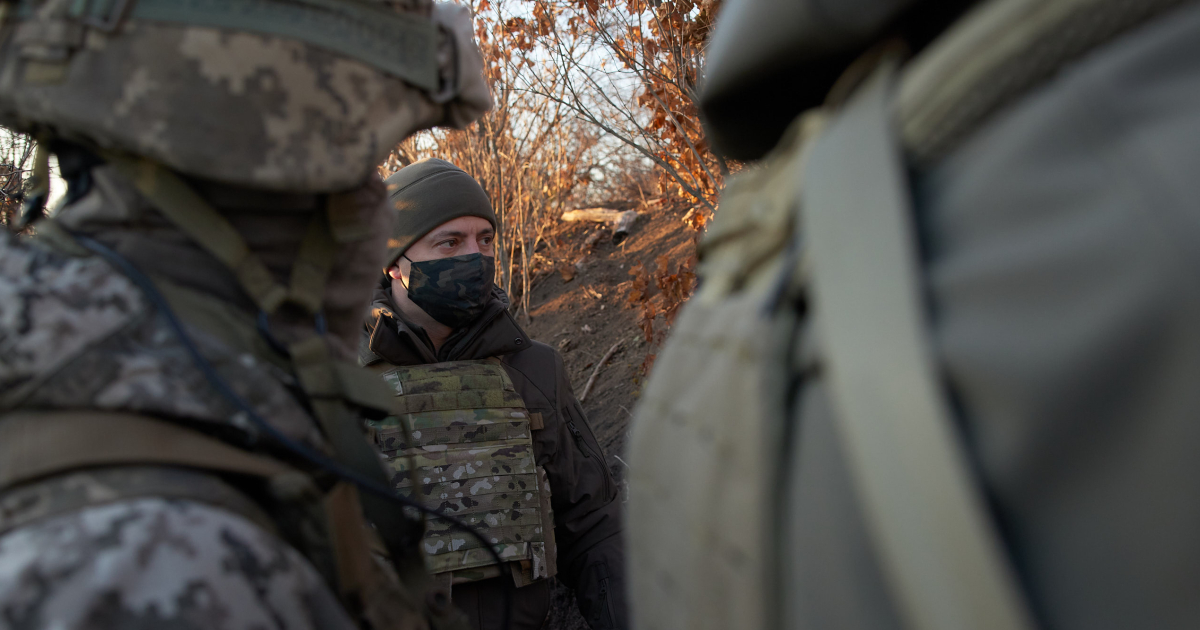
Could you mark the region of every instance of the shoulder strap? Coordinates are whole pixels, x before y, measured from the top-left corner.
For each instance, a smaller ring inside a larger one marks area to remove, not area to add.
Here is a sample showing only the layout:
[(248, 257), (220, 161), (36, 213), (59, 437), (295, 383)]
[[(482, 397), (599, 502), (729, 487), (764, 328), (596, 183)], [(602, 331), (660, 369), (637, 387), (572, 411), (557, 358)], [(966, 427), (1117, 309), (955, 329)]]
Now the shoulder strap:
[(886, 61), (816, 142), (804, 176), (801, 209), (802, 231), (810, 260), (815, 324), (821, 332), (838, 432), (863, 505), (869, 531), (878, 545), (885, 577), (909, 630), (1028, 630), (1034, 626), (965, 456), (943, 397), (926, 333), (905, 171), (893, 129), (892, 113), (895, 64)]
[(60, 412), (14, 412), (0, 416), (0, 489), (43, 477), (89, 467), (140, 464), (155, 464), (188, 467), (268, 478), (287, 473), (302, 474), (277, 460), (245, 451), (195, 431), (170, 423), (127, 413), (92, 411), (64, 411)]
[(240, 286), (260, 310), (268, 314), (274, 313), (285, 301), (297, 304), (313, 315), (320, 312), (335, 253), (335, 238), (348, 234), (355, 236), (347, 222), (346, 200), (340, 195), (330, 196), (325, 213), (315, 213), (294, 260), (289, 287), (278, 283), (258, 256), (252, 252), (235, 227), (184, 181), (162, 165), (145, 159), (130, 157), (113, 152), (106, 152), (105, 157), (113, 167), (130, 180), (138, 191), (162, 214), (233, 273)]
[[(9, 488), (0, 488), (0, 537), (15, 529), (91, 507), (141, 499), (159, 499), (186, 501), (203, 504), (239, 515), (275, 536), (282, 536), (279, 525), (264, 508), (241, 489), (209, 471), (174, 466), (131, 464), (88, 468), (61, 473)], [(332, 577), (332, 571), (325, 572)]]

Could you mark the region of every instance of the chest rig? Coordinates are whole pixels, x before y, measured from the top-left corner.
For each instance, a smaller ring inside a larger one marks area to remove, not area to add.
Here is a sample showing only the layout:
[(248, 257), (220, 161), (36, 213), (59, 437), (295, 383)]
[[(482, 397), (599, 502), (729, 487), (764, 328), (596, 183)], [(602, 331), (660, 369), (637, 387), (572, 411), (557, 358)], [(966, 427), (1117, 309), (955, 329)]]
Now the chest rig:
[(400, 492), (457, 517), (480, 529), (499, 549), (506, 566), (501, 566), (473, 539), (437, 517), (428, 519), (423, 544), (428, 570), (453, 583), (469, 582), (510, 573), (518, 587), (555, 575), (556, 570), (550, 490), (545, 470), (536, 464), (531, 433), (537, 424), (497, 358), (388, 368), (381, 377), (397, 396), (401, 415), (370, 423), (377, 443), (386, 456), (393, 484)]

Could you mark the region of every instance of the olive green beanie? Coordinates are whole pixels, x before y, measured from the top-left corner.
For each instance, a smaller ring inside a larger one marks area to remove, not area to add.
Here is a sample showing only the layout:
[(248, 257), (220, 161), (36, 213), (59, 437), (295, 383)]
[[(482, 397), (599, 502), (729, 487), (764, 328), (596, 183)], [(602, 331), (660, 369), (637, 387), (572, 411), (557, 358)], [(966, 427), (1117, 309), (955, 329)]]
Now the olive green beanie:
[(497, 220), (488, 197), (483, 188), (465, 171), (444, 160), (429, 158), (404, 167), (385, 180), (390, 202), (396, 212), (396, 228), (388, 243), (388, 254), (385, 271), (415, 242), (443, 223), (464, 216), (476, 216), (488, 220), (495, 229)]

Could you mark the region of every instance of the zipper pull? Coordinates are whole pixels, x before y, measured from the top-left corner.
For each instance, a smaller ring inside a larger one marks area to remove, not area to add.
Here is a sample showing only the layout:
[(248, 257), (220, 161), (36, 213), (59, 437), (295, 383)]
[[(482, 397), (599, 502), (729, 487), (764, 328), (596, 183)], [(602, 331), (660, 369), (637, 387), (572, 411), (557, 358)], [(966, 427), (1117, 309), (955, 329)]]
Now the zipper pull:
[(568, 421), (567, 426), (574, 437), (577, 445), (586, 458), (592, 457), (590, 450), (586, 447), (582, 433), (577, 427), (573, 421)]

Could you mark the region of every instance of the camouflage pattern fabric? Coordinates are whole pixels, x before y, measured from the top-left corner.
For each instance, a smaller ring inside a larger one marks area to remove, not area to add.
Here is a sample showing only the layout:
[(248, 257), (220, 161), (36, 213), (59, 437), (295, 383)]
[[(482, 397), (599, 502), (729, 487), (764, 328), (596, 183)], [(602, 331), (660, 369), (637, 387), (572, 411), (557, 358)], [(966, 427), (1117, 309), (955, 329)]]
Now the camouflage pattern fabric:
[(410, 299), (436, 320), (453, 328), (459, 328), (477, 319), (483, 311), (490, 296), (495, 273), (495, 258), (476, 253), (468, 255), (412, 262), (407, 289)]
[[(212, 390), (172, 331), (130, 281), (99, 258), (70, 256), (0, 231), (0, 408), (93, 409), (132, 412), (227, 424), (251, 431), (248, 420)], [(201, 329), (189, 326), (189, 335), (223, 378), (267, 420), (289, 436), (321, 449), (324, 443), (315, 424), (285, 386), (292, 379), (281, 370), (246, 353), (233, 350)]]
[[(499, 546), (501, 558), (516, 562), (514, 573), (519, 585), (554, 575), (553, 516), (549, 507), (550, 492), (546, 473), (535, 462), (528, 411), (504, 369), (495, 361), (482, 360), (397, 367), (384, 373), (383, 379), (397, 394), (403, 415), (372, 423), (378, 444), (388, 458), (395, 486), (407, 496), (420, 496), (427, 505), (447, 511), (483, 531), (485, 536)], [(430, 518), (423, 543), (429, 568), (433, 573), (453, 572), (456, 583), (491, 577), (494, 573), (477, 570), (495, 563), (478, 540), (441, 519)]]
[(393, 146), (414, 131), (443, 123), (464, 127), (490, 107), (490, 98), (478, 74), (478, 52), (471, 38), (469, 11), (434, 8), (429, 0), (390, 4), (389, 9), (435, 21), (447, 34), (440, 45), (441, 74), (450, 94), (430, 95), (366, 63), (287, 38), (212, 28), (128, 21), (111, 33), (88, 27), (70, 15), (74, 2), (42, 2), (30, 18), (14, 21), (0, 48), (0, 123), (21, 130), (52, 129), (59, 135), (86, 138), (101, 146), (128, 151), (157, 161), (184, 173), (227, 183), (276, 190), (326, 192), (355, 188), (368, 178)]
[(279, 534), (267, 513), (244, 494), (212, 474), (188, 468), (148, 465), (132, 465), (91, 468), (45, 478), (0, 491), (0, 537), (12, 530), (88, 507), (142, 498), (183, 499), (232, 512), (250, 520), (271, 533)]
[(194, 502), (148, 498), (91, 507), (22, 527), (0, 536), (0, 626), (7, 628), (63, 628), (67, 629), (160, 628), (239, 630), (270, 628), (278, 630), (352, 629), (354, 625), (315, 569), (298, 552), (239, 515)]

